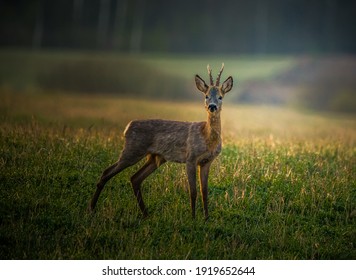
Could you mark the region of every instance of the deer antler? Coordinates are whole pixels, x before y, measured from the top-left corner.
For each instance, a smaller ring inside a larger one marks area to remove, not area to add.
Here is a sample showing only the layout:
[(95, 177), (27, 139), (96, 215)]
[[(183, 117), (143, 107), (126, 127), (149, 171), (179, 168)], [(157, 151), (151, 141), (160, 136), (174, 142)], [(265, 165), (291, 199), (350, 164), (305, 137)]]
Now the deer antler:
[(213, 86), (214, 84), (212, 75), (212, 71), (208, 63), (207, 68), (209, 75), (210, 81), (210, 85)]
[(216, 84), (214, 85), (219, 86), (221, 74), (222, 74), (224, 67), (224, 63), (222, 63), (222, 66), (219, 73), (218, 74), (216, 82)]

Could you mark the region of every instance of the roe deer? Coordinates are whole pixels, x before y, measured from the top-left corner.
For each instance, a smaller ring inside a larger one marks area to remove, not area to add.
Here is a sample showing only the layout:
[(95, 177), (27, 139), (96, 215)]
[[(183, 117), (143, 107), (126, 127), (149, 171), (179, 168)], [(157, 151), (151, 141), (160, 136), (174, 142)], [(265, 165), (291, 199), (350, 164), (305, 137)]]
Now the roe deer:
[(223, 63), (214, 85), (210, 65), (207, 66), (211, 85), (207, 85), (203, 79), (198, 75), (195, 76), (195, 81), (197, 88), (205, 95), (205, 108), (208, 114), (207, 121), (201, 122), (185, 122), (155, 119), (157, 120), (135, 120), (130, 122), (127, 126), (124, 132), (125, 144), (118, 161), (103, 171), (101, 178), (97, 184), (97, 188), (89, 206), (90, 210), (94, 209), (100, 194), (103, 189), (105, 184), (113, 177), (126, 168), (135, 164), (145, 157), (147, 157), (145, 164), (131, 177), (131, 181), (134, 193), (137, 199), (138, 204), (144, 216), (147, 217), (147, 211), (142, 196), (140, 188), (141, 183), (154, 171), (161, 165), (167, 161), (181, 163), (185, 163), (189, 186), (191, 209), (192, 217), (195, 218), (195, 207), (197, 194), (196, 187), (196, 174), (198, 170), (205, 217), (208, 218), (208, 179), (209, 169), (212, 162), (218, 155), (221, 151), (221, 125), (220, 114), (222, 107), (222, 100), (225, 94), (231, 90), (233, 85), (233, 80), (230, 75), (220, 87), (220, 78), (225, 65)]

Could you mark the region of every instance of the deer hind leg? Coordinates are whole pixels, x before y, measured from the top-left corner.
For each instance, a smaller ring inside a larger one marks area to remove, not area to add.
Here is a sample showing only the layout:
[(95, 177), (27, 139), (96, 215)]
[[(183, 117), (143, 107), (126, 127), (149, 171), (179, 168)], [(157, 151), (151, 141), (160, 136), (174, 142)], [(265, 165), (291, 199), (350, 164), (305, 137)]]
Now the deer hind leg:
[(139, 161), (145, 156), (143, 155), (138, 155), (134, 156), (130, 155), (129, 154), (127, 150), (123, 150), (119, 160), (115, 163), (104, 170), (98, 183), (97, 184), (96, 192), (94, 194), (90, 203), (89, 208), (90, 211), (94, 210), (96, 204), (100, 195), (100, 194), (104, 187), (107, 182), (116, 175), (128, 167), (133, 165)]
[(201, 192), (202, 196), (203, 205), (204, 209), (205, 219), (207, 220), (209, 215), (208, 214), (208, 178), (211, 162), (209, 162), (204, 165), (200, 165), (199, 167), (200, 187)]
[(153, 172), (162, 164), (166, 161), (161, 157), (157, 155), (148, 155), (146, 163), (131, 177), (131, 181), (134, 193), (137, 199), (138, 204), (142, 213), (144, 217), (147, 217), (148, 215), (142, 196), (142, 194), (140, 188), (142, 182)]

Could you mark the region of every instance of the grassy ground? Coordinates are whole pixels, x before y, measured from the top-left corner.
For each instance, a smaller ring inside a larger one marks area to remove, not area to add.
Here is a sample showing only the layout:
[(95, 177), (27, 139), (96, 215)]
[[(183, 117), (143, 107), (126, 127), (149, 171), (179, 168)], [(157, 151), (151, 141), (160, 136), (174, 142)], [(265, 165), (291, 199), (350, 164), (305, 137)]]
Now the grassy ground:
[(225, 104), (222, 114), (224, 141), (223, 152), (213, 165), (209, 180), (210, 221), (204, 222), (200, 200), (196, 221), (190, 219), (190, 209), (183, 164), (165, 164), (143, 183), (143, 194), (151, 216), (147, 219), (142, 219), (129, 182), (130, 177), (139, 166), (129, 168), (108, 183), (100, 198), (95, 215), (88, 215), (86, 209), (102, 170), (117, 159), (123, 143), (121, 134), (127, 122), (134, 118), (163, 118), (195, 121), (206, 118), (201, 103), (178, 103), (150, 101), (94, 96), (71, 96), (63, 94), (19, 93), (1, 90), (0, 110), (0, 259), (355, 259), (356, 215), (355, 156), (356, 122), (354, 116), (320, 115), (271, 107), (248, 107)]
[(279, 56), (261, 57), (257, 56), (253, 57), (249, 56), (243, 57), (245, 56), (203, 56), (199, 57), (195, 56), (190, 57), (186, 55), (184, 56), (144, 56), (143, 55), (142, 60), (166, 73), (180, 78), (191, 79), (191, 73), (203, 73), (204, 77), (206, 72), (202, 72), (207, 62), (212, 67), (214, 76), (216, 75), (221, 67), (221, 65), (224, 61), (226, 75), (232, 75), (238, 83), (247, 81), (251, 79), (267, 79), (272, 77), (276, 74), (293, 66), (296, 61), (297, 60), (289, 56)]
[(124, 96), (128, 94), (135, 97), (174, 100), (178, 99), (183, 100), (194, 99), (192, 92), (194, 84), (194, 74), (199, 74), (203, 77), (207, 77), (206, 63), (212, 66), (214, 78), (224, 61), (226, 77), (231, 74), (234, 78), (235, 84), (242, 84), (247, 81), (255, 79), (268, 79), (293, 66), (297, 61), (291, 57), (255, 57), (233, 56), (194, 56), (133, 55), (109, 53), (49, 51), (45, 52), (34, 52), (14, 50), (0, 50), (0, 85), (21, 90), (36, 89), (56, 90), (81, 93), (107, 93)]
[(235, 86), (226, 99), (237, 104), (266, 104), (283, 105), (329, 112), (343, 112), (356, 113), (356, 83), (354, 77), (356, 69), (356, 58), (351, 56), (298, 56), (256, 56), (198, 55), (129, 54), (93, 52), (47, 51), (35, 52), (20, 50), (0, 49), (0, 88), (13, 89), (20, 91), (36, 90), (55, 91), (80, 94), (109, 94), (126, 98), (134, 98), (162, 100), (198, 100), (198, 94), (192, 94), (195, 88), (194, 81), (194, 74), (198, 74), (207, 80), (206, 64), (210, 64), (215, 79), (223, 61), (226, 67), (222, 76), (222, 81), (229, 75), (233, 76)]

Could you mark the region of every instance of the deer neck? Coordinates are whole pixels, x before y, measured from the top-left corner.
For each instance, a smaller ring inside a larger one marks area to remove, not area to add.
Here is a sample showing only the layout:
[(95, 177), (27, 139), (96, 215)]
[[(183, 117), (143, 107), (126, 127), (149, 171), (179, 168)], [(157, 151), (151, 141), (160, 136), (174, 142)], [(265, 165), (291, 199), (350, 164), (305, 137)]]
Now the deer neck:
[(221, 124), (220, 113), (216, 114), (209, 114), (208, 112), (208, 117), (204, 131), (205, 136), (207, 141), (208, 148), (212, 150), (214, 149), (220, 144), (221, 140)]

